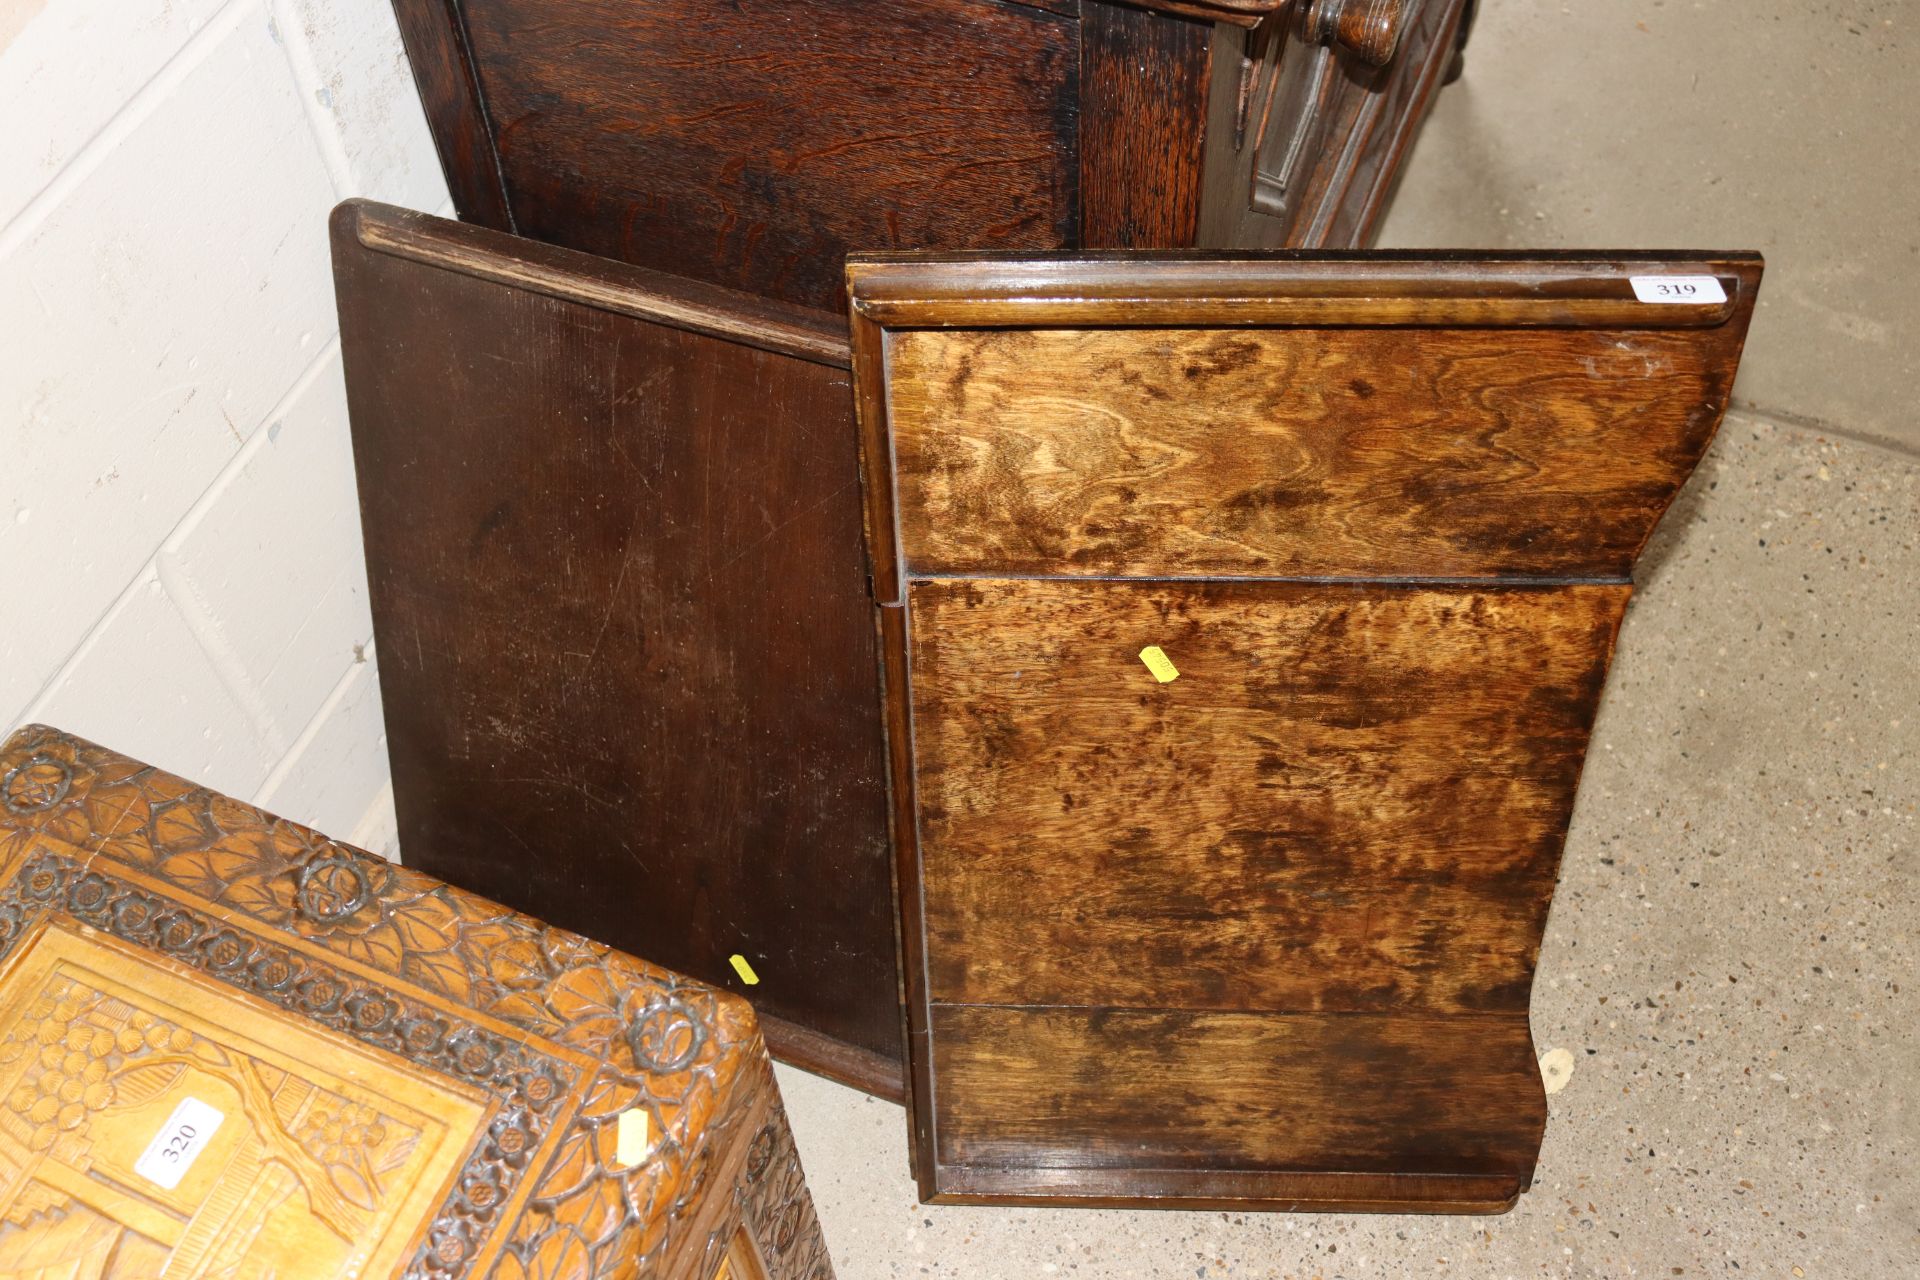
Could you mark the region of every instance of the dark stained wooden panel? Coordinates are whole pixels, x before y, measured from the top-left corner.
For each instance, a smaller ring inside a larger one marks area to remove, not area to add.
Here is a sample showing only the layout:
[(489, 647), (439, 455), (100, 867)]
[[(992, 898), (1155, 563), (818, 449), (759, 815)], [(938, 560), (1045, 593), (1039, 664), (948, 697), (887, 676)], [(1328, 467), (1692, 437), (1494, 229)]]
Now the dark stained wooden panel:
[(1231, 1014), (1178, 1010), (1036, 1009), (934, 1006), (932, 1020), (941, 1163), (978, 1168), (1125, 1168), (1167, 1170), (1505, 1174), (1517, 1192), (1525, 1170), (1515, 1167), (1510, 1152), (1540, 1139), (1546, 1112), (1525, 1015), (1475, 1017), (1465, 1022), (1411, 1016)]
[(911, 568), (928, 573), (966, 572), (1490, 576), (1501, 574), (1622, 574), (1716, 428), (1731, 387), (1724, 343), (1681, 331), (1545, 328), (1524, 332), (1421, 328), (1164, 330), (1145, 338), (1121, 329), (907, 331), (894, 337), (888, 354), (904, 545)]
[(393, 0), (395, 13), (455, 206), (470, 220), (504, 231), (514, 231), (513, 216), (503, 187), (491, 127), (475, 76), (458, 0)]
[(1081, 44), (1082, 82), (1078, 114), (1082, 204), (1078, 244), (1114, 248), (1182, 246), (1193, 244), (1198, 228), (1208, 92), (1211, 83), (1214, 30), (1209, 23), (1173, 18), (1125, 5), (1093, 3), (1083, 7)]
[(852, 0), (636, 3), (631, 0), (466, 0), (460, 5), (518, 229), (531, 237), (821, 308), (840, 306), (843, 256), (850, 248), (915, 247), (1047, 248), (1071, 245), (1078, 223), (1075, 117), (1079, 53), (1078, 24), (1068, 17), (992, 0), (893, 0), (881, 6)]
[[(900, 1026), (889, 886), (877, 659), (861, 550), (850, 385), (832, 319), (696, 286), (509, 237), (368, 205), (345, 205), (335, 221), (337, 287), (381, 679), (404, 856), (423, 869), (745, 995), (769, 1016), (769, 1038), (784, 1056), (881, 1092), (899, 1091)], [(743, 954), (762, 981), (745, 988), (728, 960)]]
[[(1538, 940), (1616, 627), (1630, 591), (1625, 585), (1471, 590), (1342, 585), (942, 579), (910, 585), (912, 700), (929, 999), (939, 1002), (1350, 1012), (1404, 1009), (1525, 1011)], [(1146, 644), (1161, 646), (1180, 676), (1159, 684), (1137, 656)]]

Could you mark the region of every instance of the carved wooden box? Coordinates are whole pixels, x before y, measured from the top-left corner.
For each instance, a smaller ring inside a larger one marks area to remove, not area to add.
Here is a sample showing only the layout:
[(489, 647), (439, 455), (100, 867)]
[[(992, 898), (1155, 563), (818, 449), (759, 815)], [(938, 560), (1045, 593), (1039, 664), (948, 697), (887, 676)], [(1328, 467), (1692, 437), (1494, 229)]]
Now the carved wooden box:
[(1467, 0), (784, 0), (395, 0), (395, 8), (457, 209), (470, 222), (783, 300), (838, 310), (843, 256), (852, 248), (1043, 249), (1365, 244), (1397, 169), (1454, 55)]
[[(375, 634), (403, 855), (412, 865), (752, 999), (775, 1055), (874, 1092), (902, 1097), (900, 1008), (891, 903), (878, 661), (861, 539), (856, 435), (843, 320), (511, 236), (354, 201), (334, 217), (336, 287)], [(761, 979), (746, 987), (729, 962), (738, 953)]]
[(1373, 255), (1354, 257), (858, 258), (848, 267), (874, 578), (883, 635), (908, 1011), (913, 1154), (923, 1196), (943, 1201), (1499, 1211), (1529, 1186), (1547, 1112), (1527, 1022), (1530, 985), (1583, 757), (1639, 549), (1710, 441), (1725, 408), (1761, 272), (1754, 255)]
[(0, 1274), (118, 1278), (523, 1277), (825, 1278), (831, 1273), (753, 1013), (740, 1000), (539, 922), (53, 729), (31, 725), (0, 745)]

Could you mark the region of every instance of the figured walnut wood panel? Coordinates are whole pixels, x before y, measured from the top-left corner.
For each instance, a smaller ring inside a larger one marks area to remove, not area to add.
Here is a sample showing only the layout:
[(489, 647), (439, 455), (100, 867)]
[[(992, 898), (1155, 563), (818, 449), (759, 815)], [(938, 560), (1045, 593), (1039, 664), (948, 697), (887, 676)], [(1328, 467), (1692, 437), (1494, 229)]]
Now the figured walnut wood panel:
[(1073, 243), (1078, 221), (1075, 121), (1079, 25), (1069, 17), (993, 0), (902, 0), (878, 6), (850, 0), (636, 3), (626, 0), (465, 0), (467, 34), (518, 229), (532, 237), (812, 306), (840, 306), (843, 254), (856, 246), (1057, 247)]
[[(984, 1202), (1500, 1211), (1529, 1184), (1546, 1112), (1524, 1013), (1557, 861), (1635, 554), (1707, 445), (1726, 402), (1760, 271), (1751, 254), (1338, 256), (861, 257), (848, 267), (868, 509), (895, 737), (896, 846), (908, 984), (915, 1171), (924, 1197)], [(1632, 275), (1709, 273), (1727, 284), (1727, 303), (1664, 310), (1633, 300)], [(1180, 675), (1158, 684), (1136, 655), (1160, 646)]]
[[(1524, 1009), (1581, 763), (1628, 587), (1425, 589), (1352, 585), (943, 580), (914, 582), (910, 589), (912, 697), (928, 998), (936, 1002), (1327, 1011)], [(1147, 644), (1160, 645), (1180, 675), (1159, 684), (1136, 655)]]
[[(31, 1249), (37, 1266), (79, 1265), (74, 1274), (152, 1277), (171, 1248), (175, 1270), (256, 1262), (262, 1227), (297, 1276), (511, 1277), (566, 1280), (616, 1274), (708, 1275), (743, 1222), (754, 1233), (774, 1280), (825, 1280), (831, 1273), (752, 1015), (744, 1002), (46, 726), (26, 726), (0, 746), (0, 1073), (11, 1082), (0, 1124), (0, 1191), (17, 1212), (0, 1231), (0, 1258)], [(175, 1193), (119, 1175), (144, 1139), (128, 1122), (186, 1093), (233, 1109)], [(657, 1141), (637, 1165), (616, 1159), (616, 1116), (644, 1108)], [(70, 1234), (44, 1215), (65, 1197), (85, 1206)], [(23, 1089), (62, 1100), (50, 1116)], [(359, 1261), (327, 1266), (342, 1248), (360, 1251)]]
[(932, 1020), (940, 1164), (975, 1168), (1506, 1174), (1517, 1192), (1531, 1170), (1546, 1111), (1525, 1016), (1480, 1017), (1465, 1021), (1408, 1016), (1227, 1014), (1201, 1012), (934, 1006)]
[[(599, 293), (571, 300), (560, 275), (518, 288), (499, 269), (473, 275), (395, 248), (369, 251), (343, 218), (336, 241), (345, 361), (390, 756), (403, 846), (413, 864), (749, 997), (772, 1016), (850, 1049), (825, 1053), (804, 1037), (781, 1044), (800, 1063), (893, 1093), (900, 1055), (877, 660), (864, 576), (849, 379), (846, 370), (788, 354), (791, 324), (769, 351), (738, 334), (767, 305), (751, 298), (703, 329), (606, 309)], [(447, 229), (464, 254), (515, 262), (519, 242), (474, 229)], [(728, 959), (746, 956), (763, 981), (744, 989)], [(409, 245), (433, 238), (416, 216)]]
[(1543, 329), (1097, 329), (906, 331), (888, 334), (887, 364), (902, 546), (910, 572), (1308, 576), (1622, 575), (1710, 439), (1727, 402), (1741, 329), (1698, 331)]

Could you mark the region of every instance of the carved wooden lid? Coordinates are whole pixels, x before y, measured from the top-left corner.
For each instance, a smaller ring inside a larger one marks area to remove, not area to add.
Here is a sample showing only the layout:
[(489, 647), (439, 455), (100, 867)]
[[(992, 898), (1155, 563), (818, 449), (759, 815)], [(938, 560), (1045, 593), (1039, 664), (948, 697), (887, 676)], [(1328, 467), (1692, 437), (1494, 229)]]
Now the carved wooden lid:
[[(689, 1208), (711, 1169), (736, 1082), (762, 1052), (746, 1003), (52, 728), (29, 725), (0, 746), (0, 1212), (16, 1230), (0, 1236), (0, 1269), (25, 1232), (52, 1249), (118, 1248), (120, 1256), (160, 1267), (266, 1261), (280, 1277), (619, 1275), (706, 1245)], [(621, 1163), (616, 1142), (623, 1127), (644, 1132), (637, 1164)]]

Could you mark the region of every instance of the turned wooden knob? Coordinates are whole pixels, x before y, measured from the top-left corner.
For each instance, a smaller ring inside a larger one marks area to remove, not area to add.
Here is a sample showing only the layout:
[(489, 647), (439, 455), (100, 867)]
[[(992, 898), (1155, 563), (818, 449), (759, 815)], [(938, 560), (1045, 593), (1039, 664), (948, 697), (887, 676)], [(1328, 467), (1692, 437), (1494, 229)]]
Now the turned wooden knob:
[(1384, 66), (1391, 60), (1397, 48), (1404, 25), (1406, 0), (1312, 0), (1306, 11), (1305, 32), (1308, 39), (1321, 44), (1337, 43), (1371, 66)]

